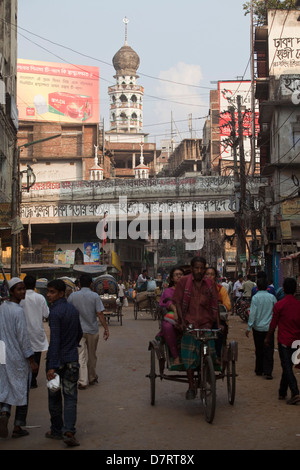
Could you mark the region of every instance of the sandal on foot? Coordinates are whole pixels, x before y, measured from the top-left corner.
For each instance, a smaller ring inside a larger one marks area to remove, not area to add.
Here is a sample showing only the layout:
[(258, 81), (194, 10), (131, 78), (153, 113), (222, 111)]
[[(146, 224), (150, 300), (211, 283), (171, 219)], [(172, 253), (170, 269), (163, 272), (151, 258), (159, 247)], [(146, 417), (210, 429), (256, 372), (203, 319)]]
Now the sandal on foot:
[(70, 447), (79, 446), (80, 444), (75, 437), (71, 432), (68, 432), (63, 435), (63, 440), (66, 445)]
[(292, 397), (288, 400), (287, 399), (287, 404), (292, 405), (296, 405), (299, 401), (300, 403), (300, 397), (299, 395), (295, 395)]
[(12, 438), (16, 438), (23, 437), (29, 435), (29, 432), (28, 431), (23, 429), (19, 429), (18, 431), (13, 431), (12, 436)]

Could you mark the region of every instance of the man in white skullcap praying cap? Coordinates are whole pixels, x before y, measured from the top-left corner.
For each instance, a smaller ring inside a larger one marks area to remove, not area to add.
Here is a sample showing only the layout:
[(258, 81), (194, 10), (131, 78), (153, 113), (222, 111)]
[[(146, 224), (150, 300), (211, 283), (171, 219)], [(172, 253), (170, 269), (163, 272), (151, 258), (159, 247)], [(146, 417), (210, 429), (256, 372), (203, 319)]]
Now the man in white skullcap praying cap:
[(36, 371), (38, 367), (34, 360), (34, 355), (29, 338), (24, 310), (19, 304), (21, 300), (25, 298), (26, 289), (22, 279), (15, 277), (8, 281), (9, 295), (9, 300), (2, 303), (0, 307), (0, 437), (4, 438), (8, 436), (8, 422), (11, 412), (11, 407), (16, 406), (14, 425), (12, 433), (12, 438), (22, 437), (28, 435), (28, 431), (21, 428), (21, 426), (26, 426), (26, 420), (28, 408), (28, 397), (31, 372)]

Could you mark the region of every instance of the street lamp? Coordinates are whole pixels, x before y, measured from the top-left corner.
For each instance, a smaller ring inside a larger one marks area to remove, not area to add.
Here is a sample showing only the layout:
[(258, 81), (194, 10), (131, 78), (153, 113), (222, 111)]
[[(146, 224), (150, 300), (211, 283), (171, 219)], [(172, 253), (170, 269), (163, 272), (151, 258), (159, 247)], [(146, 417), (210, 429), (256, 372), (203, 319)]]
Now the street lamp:
[[(27, 170), (24, 170), (20, 172), (20, 187), (21, 185), (22, 189), (26, 189), (27, 192), (29, 192), (29, 189), (35, 184), (36, 178), (36, 177), (31, 166), (27, 164)], [(27, 182), (26, 186), (22, 186), (22, 175), (26, 173), (27, 175)]]
[[(20, 190), (20, 175), (25, 172), (27, 173), (27, 192), (35, 182), (35, 176), (31, 167), (27, 164), (27, 169), (20, 173), (19, 170), (19, 164), (21, 148), (25, 148), (48, 140), (54, 139), (61, 136), (61, 134), (55, 135), (17, 146), (16, 147), (14, 152), (13, 161), (12, 186), (11, 220), (11, 268), (11, 277), (15, 277), (19, 275), (18, 262), (18, 235), (23, 228), (19, 216), (21, 199)], [(31, 178), (33, 178), (34, 181), (31, 185)]]

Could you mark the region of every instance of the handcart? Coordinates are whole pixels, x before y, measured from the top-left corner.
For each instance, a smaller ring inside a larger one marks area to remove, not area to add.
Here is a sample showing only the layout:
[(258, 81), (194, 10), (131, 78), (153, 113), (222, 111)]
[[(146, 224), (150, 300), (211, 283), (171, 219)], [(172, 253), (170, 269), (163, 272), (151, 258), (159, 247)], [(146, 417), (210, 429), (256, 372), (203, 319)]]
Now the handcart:
[(133, 299), (134, 305), (134, 319), (136, 320), (138, 316), (138, 313), (143, 313), (150, 314), (153, 320), (158, 320), (158, 315), (159, 296), (157, 291), (143, 291), (145, 292), (140, 292), (136, 294), (135, 298)]
[(108, 274), (104, 274), (95, 278), (93, 282), (95, 291), (100, 297), (102, 302), (105, 309), (104, 314), (109, 325), (111, 317), (116, 317), (122, 327), (122, 316), (123, 318), (122, 309), (122, 305), (118, 296), (118, 287), (116, 279), (112, 276)]
[[(224, 329), (221, 359), (221, 364), (217, 364), (214, 355), (214, 341), (217, 339), (220, 329), (209, 329), (202, 330), (193, 328), (191, 324), (186, 331), (196, 336), (200, 343), (200, 350), (199, 367), (195, 371), (195, 386), (199, 394), (201, 402), (204, 408), (205, 418), (208, 423), (212, 423), (214, 418), (216, 405), (216, 381), (220, 379), (226, 379), (228, 400), (232, 406), (235, 400), (236, 386), (236, 364), (238, 353), (238, 345), (236, 341), (227, 341), (228, 328)], [(157, 336), (155, 339), (149, 342), (150, 358), (150, 372), (147, 376), (150, 380), (150, 385), (151, 405), (155, 405), (155, 380), (157, 379), (188, 383), (187, 375), (185, 370), (183, 364), (173, 365), (168, 346), (167, 346), (162, 337)], [(220, 312), (220, 316), (223, 323), (227, 323), (227, 312), (222, 308), (222, 312)], [(166, 367), (168, 372), (164, 372)]]

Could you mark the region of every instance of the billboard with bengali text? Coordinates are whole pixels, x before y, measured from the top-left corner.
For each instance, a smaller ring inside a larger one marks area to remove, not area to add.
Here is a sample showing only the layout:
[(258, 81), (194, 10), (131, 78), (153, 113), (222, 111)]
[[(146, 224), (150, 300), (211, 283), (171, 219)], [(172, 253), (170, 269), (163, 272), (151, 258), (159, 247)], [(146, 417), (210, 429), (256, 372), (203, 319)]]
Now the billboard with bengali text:
[(17, 68), (17, 104), (19, 115), (19, 120), (47, 122), (86, 123), (95, 123), (99, 122), (99, 67), (86, 66), (58, 63), (43, 62), (23, 59), (18, 59)]
[(268, 24), (273, 26), (269, 30), (268, 42), (269, 54), (269, 75), (278, 78), (283, 75), (299, 74), (300, 62), (300, 49), (299, 12), (296, 8), (292, 10), (289, 9), (280, 11), (276, 9), (268, 11)]
[[(230, 136), (232, 131), (231, 120), (231, 115), (229, 111), (229, 107), (234, 107), (236, 130), (238, 136), (238, 119), (237, 96), (241, 96), (242, 115), (244, 142), (245, 161), (250, 161), (251, 155), (251, 146), (252, 120), (251, 85), (251, 81), (219, 81), (219, 117), (220, 139), (220, 159), (232, 160), (233, 158), (232, 148)], [(259, 112), (258, 100), (255, 100), (255, 135), (257, 136), (259, 129), (259, 124), (258, 120)]]

